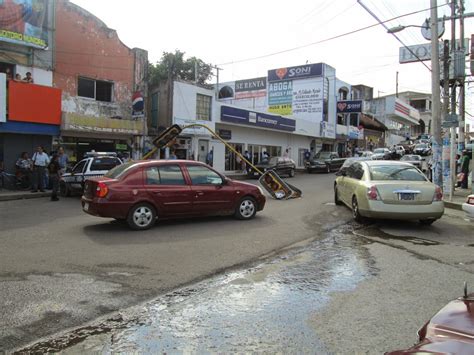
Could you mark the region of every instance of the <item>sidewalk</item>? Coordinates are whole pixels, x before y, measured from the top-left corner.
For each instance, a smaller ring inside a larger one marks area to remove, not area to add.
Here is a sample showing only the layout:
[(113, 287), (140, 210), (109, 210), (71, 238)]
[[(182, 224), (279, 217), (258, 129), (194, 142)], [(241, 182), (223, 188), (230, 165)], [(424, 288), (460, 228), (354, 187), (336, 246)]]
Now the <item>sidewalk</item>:
[(28, 199), (44, 197), (50, 197), (51, 195), (51, 191), (31, 193), (30, 190), (22, 191), (15, 191), (3, 189), (0, 189), (0, 201), (6, 201), (15, 200)]
[(471, 188), (467, 189), (464, 189), (456, 188), (453, 196), (452, 201), (449, 201), (449, 195), (445, 194), (444, 199), (445, 207), (453, 209), (462, 210), (462, 204), (465, 203), (468, 195), (472, 194), (472, 192)]

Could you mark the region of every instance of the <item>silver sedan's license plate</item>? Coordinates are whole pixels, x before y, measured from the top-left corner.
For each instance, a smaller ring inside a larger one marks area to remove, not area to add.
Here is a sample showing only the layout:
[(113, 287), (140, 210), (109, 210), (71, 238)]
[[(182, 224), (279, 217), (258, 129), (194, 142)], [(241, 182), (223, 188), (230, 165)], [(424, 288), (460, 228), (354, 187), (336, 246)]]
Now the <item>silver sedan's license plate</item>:
[(399, 200), (404, 201), (411, 201), (415, 199), (415, 194), (413, 193), (399, 193), (398, 196), (399, 196)]
[(85, 203), (83, 207), (84, 210), (87, 211), (88, 211), (89, 207), (89, 203)]

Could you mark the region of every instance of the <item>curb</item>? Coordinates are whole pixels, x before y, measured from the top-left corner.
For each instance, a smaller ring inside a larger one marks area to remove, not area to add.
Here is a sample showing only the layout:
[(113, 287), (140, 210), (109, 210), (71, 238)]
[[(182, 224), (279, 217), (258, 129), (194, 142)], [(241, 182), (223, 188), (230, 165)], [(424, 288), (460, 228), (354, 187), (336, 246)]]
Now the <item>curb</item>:
[(449, 201), (444, 201), (444, 206), (447, 208), (453, 209), (457, 210), (462, 211), (462, 203), (451, 202)]
[(51, 196), (51, 192), (41, 192), (35, 193), (27, 192), (29, 193), (17, 194), (11, 194), (1, 195), (0, 193), (0, 201), (9, 201), (16, 200), (29, 199), (45, 197), (49, 197)]

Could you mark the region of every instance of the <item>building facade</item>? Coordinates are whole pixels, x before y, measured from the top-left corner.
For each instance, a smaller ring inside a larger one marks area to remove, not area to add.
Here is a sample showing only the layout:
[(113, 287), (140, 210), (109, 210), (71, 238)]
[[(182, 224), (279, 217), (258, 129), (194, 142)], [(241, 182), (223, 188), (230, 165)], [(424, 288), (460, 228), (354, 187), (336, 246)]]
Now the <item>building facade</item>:
[[(55, 18), (56, 2), (51, 0), (38, 0), (32, 8), (31, 2), (6, 0), (0, 3), (0, 163), (6, 171), (11, 172), (15, 171), (15, 162), (22, 152), (28, 152), (30, 157), (37, 146), (41, 145), (49, 152), (52, 148), (53, 138), (59, 136), (61, 119), (61, 91), (52, 87), (53, 81), (55, 37)], [(33, 80), (28, 82), (22, 80), (29, 71)]]
[(55, 66), (53, 81), (54, 86), (62, 90), (62, 121), (60, 138), (56, 144), (64, 146), (68, 154), (74, 159), (80, 159), (85, 152), (93, 150), (98, 151), (116, 151), (139, 156), (146, 131), (146, 121), (143, 113), (133, 115), (132, 97), (142, 98), (146, 91), (146, 75), (148, 60), (146, 51), (136, 48), (131, 49), (121, 42), (115, 30), (109, 28), (97, 17), (67, 0), (59, 0), (56, 4), (56, 41), (54, 50)]

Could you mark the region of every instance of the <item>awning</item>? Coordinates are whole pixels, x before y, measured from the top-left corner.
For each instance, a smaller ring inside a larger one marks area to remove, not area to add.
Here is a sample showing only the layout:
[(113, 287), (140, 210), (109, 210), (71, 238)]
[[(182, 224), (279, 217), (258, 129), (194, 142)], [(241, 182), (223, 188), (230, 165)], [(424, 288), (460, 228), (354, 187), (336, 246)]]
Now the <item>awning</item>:
[(364, 114), (361, 114), (360, 120), (360, 124), (365, 128), (381, 131), (384, 131), (389, 129), (384, 125), (384, 124), (374, 117), (369, 116)]

